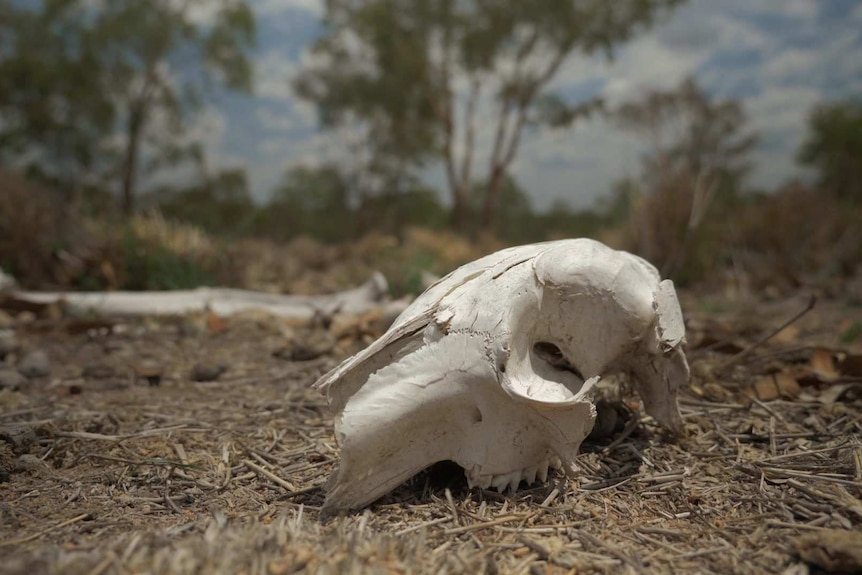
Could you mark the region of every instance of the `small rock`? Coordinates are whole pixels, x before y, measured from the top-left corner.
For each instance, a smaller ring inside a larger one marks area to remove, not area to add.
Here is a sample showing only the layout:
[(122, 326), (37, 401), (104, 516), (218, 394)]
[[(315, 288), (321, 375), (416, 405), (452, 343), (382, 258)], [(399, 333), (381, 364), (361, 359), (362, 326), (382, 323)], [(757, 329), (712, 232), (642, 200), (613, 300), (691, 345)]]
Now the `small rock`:
[(136, 380), (144, 380), (151, 386), (156, 386), (160, 385), (162, 377), (162, 368), (155, 364), (148, 362), (143, 362), (135, 367)]
[(47, 353), (42, 350), (36, 350), (27, 354), (22, 358), (17, 367), (19, 373), (29, 378), (47, 377), (51, 372), (51, 365)]
[(0, 389), (6, 389), (17, 390), (22, 388), (27, 383), (27, 379), (17, 371), (10, 369), (4, 369), (0, 368)]
[(115, 376), (115, 371), (110, 365), (97, 363), (93, 364), (89, 364), (84, 366), (81, 373), (81, 377), (88, 379), (107, 379)]
[(15, 462), (15, 470), (21, 472), (29, 472), (31, 473), (46, 472), (50, 470), (50, 466), (38, 457), (31, 454), (24, 454), (17, 458)]
[(14, 277), (6, 273), (0, 268), (0, 291), (5, 290), (10, 290), (16, 287), (17, 283)]
[(6, 329), (10, 328), (14, 325), (15, 321), (13, 317), (10, 314), (3, 310), (0, 310), (0, 329)]
[(9, 334), (0, 334), (0, 359), (4, 359), (8, 355), (16, 351), (19, 346), (17, 341), (11, 333)]
[(301, 335), (293, 341), (293, 344), (286, 358), (292, 361), (307, 361), (314, 360), (328, 354), (333, 351), (336, 343), (335, 338), (327, 332), (322, 332), (314, 330)]
[(215, 364), (207, 363), (199, 363), (194, 365), (191, 374), (191, 380), (199, 382), (207, 382), (216, 380), (228, 369), (227, 365), (219, 363)]
[(22, 453), (27, 451), (31, 445), (37, 441), (37, 436), (33, 427), (25, 424), (0, 425), (0, 440), (10, 444), (15, 453)]

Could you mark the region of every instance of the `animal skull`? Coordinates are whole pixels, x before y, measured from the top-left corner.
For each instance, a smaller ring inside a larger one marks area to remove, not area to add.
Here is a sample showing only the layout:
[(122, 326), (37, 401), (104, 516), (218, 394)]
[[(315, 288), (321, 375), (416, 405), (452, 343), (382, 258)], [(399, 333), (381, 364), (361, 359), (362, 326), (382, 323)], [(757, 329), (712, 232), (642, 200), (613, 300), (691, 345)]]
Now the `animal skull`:
[(585, 238), (520, 246), (502, 250), (459, 268), (430, 287), (407, 308), (381, 338), (322, 377), (314, 386), (326, 392), (335, 416), (335, 433), (342, 452), (341, 464), (328, 485), (326, 510), (364, 507), (431, 464), (448, 459), (464, 468), (470, 486), (516, 489), (520, 481), (546, 480), (549, 466), (574, 474), (575, 458), (597, 415), (590, 395), (599, 378), (618, 373), (632, 376), (647, 411), (662, 425), (674, 431), (682, 427), (675, 394), (690, 374), (683, 351), (684, 325), (673, 283), (661, 280), (656, 269), (645, 260)]

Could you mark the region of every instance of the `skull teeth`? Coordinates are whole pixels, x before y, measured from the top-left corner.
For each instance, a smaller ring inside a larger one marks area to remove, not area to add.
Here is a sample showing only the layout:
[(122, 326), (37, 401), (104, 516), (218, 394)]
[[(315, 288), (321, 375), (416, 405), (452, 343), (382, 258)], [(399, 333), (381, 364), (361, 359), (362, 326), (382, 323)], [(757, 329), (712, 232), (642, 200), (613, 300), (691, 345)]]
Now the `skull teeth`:
[(476, 478), (469, 481), (471, 487), (477, 486), (483, 489), (494, 488), (500, 493), (508, 489), (514, 493), (522, 480), (529, 485), (534, 483), (537, 480), (543, 483), (547, 481), (549, 467), (558, 470), (562, 468), (562, 463), (559, 457), (551, 457), (550, 460), (542, 460), (538, 465), (525, 468), (521, 470), (508, 473), (493, 475), (480, 475)]
[(547, 480), (549, 463), (547, 460), (543, 460), (537, 468), (537, 479), (544, 484)]

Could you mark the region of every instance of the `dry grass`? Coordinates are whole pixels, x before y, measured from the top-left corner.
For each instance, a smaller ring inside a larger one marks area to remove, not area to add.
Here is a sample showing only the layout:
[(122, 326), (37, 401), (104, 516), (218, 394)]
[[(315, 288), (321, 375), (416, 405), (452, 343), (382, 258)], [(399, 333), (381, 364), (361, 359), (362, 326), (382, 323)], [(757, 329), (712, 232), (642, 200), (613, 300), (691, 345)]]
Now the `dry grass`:
[[(508, 496), (466, 487), (461, 471), (438, 465), (362, 512), (329, 518), (319, 517), (323, 483), (338, 461), (329, 412), (309, 384), (338, 359), (326, 356), (306, 362), (285, 362), (284, 346), (313, 338), (315, 331), (287, 327), (269, 318), (249, 316), (220, 322), (208, 317), (120, 324), (41, 320), (16, 326), (24, 347), (46, 349), (54, 362), (53, 375), (16, 392), (0, 390), (0, 467), (11, 471), (10, 482), (0, 484), (0, 572), (5, 573), (328, 573), (672, 573), (778, 573), (797, 562), (791, 543), (796, 535), (862, 527), (862, 404), (858, 376), (813, 373), (810, 367), (815, 348), (837, 347), (835, 330), (847, 311), (835, 301), (819, 307), (787, 332), (724, 375), (715, 368), (788, 312), (738, 308), (719, 316), (688, 310), (695, 378), (681, 401), (687, 432), (679, 442), (661, 436), (648, 418), (632, 422), (614, 437), (586, 446), (580, 460), (584, 473), (569, 481), (559, 477)], [(754, 381), (782, 369), (796, 372), (803, 390), (793, 398), (764, 401), (751, 397)], [(194, 362), (228, 362), (229, 370), (219, 381), (198, 384), (188, 377)], [(134, 376), (144, 365), (161, 373), (160, 385), (151, 387)], [(860, 353), (858, 340), (844, 350)]]

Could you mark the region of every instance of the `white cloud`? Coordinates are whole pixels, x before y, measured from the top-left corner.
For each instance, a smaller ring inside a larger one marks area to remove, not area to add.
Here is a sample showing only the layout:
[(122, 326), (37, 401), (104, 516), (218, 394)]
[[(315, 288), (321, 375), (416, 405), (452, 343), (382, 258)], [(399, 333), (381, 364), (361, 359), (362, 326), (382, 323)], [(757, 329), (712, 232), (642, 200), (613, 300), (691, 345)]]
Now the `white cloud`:
[[(798, 172), (792, 158), (804, 134), (806, 113), (821, 98), (855, 89), (862, 93), (862, 58), (859, 51), (861, 28), (850, 24), (829, 31), (817, 18), (818, 0), (694, 0), (679, 7), (668, 20), (620, 48), (614, 61), (575, 55), (564, 64), (550, 88), (570, 94), (598, 85), (611, 104), (635, 97), (646, 89), (663, 89), (677, 84), (685, 75), (694, 74), (704, 86), (718, 95), (757, 94), (744, 100), (753, 127), (763, 134), (766, 144), (756, 151), (754, 182), (770, 188)], [(316, 123), (316, 108), (296, 99), (289, 84), (300, 69), (311, 62), (309, 51), (293, 58), (269, 45), (257, 60), (256, 93), (270, 100), (265, 107), (250, 105), (247, 115), (255, 118), (232, 118), (238, 129), (254, 129), (259, 143), (246, 153), (250, 163), (249, 175), (259, 196), (267, 194), (287, 168), (298, 164), (317, 165), (329, 161), (359, 161), (364, 135), (349, 131), (306, 134)], [(619, 178), (637, 173), (641, 142), (596, 118), (566, 131), (543, 130), (524, 137), (513, 173), (543, 209), (557, 197), (579, 206), (589, 205)], [(277, 28), (305, 26), (309, 16), (323, 15), (323, 0), (251, 0), (258, 16)], [(478, 105), (476, 177), (483, 178), (493, 141), (496, 107), (489, 96)], [(424, 171), (430, 181), (445, 187), (438, 167)], [(857, 5), (844, 22), (862, 21), (862, 4)], [(777, 24), (767, 32), (754, 18), (765, 16)], [(463, 106), (467, 85), (462, 79), (455, 85)], [(789, 38), (821, 38), (816, 42), (790, 44)], [(463, 134), (459, 132), (455, 149), (462, 151)], [(840, 77), (843, 87), (834, 87), (835, 77)], [(751, 53), (751, 61), (739, 61)]]
[(292, 100), (294, 96), (291, 86), (292, 82), (299, 70), (299, 63), (278, 50), (269, 50), (255, 61), (255, 74), (254, 91), (256, 95), (278, 100)]
[(513, 168), (513, 174), (522, 186), (531, 193), (534, 205), (537, 209), (546, 209), (558, 198), (576, 207), (586, 207), (594, 204), (596, 199), (606, 194), (612, 182), (636, 171), (640, 144), (627, 135), (613, 128), (602, 118), (593, 118), (579, 124), (572, 130), (544, 130), (539, 136), (524, 143), (519, 156)]
[(269, 137), (276, 132), (280, 132), (282, 137), (301, 137), (306, 135), (317, 127), (317, 112), (314, 106), (302, 100), (295, 99), (289, 102), (280, 102), (276, 104), (261, 105), (254, 109), (254, 117), (256, 121), (256, 127), (265, 133)]
[(324, 10), (324, 4), (323, 0), (252, 0), (252, 5), (257, 13), (264, 16), (271, 16), (293, 10), (305, 11), (315, 16), (319, 16), (323, 14)]

